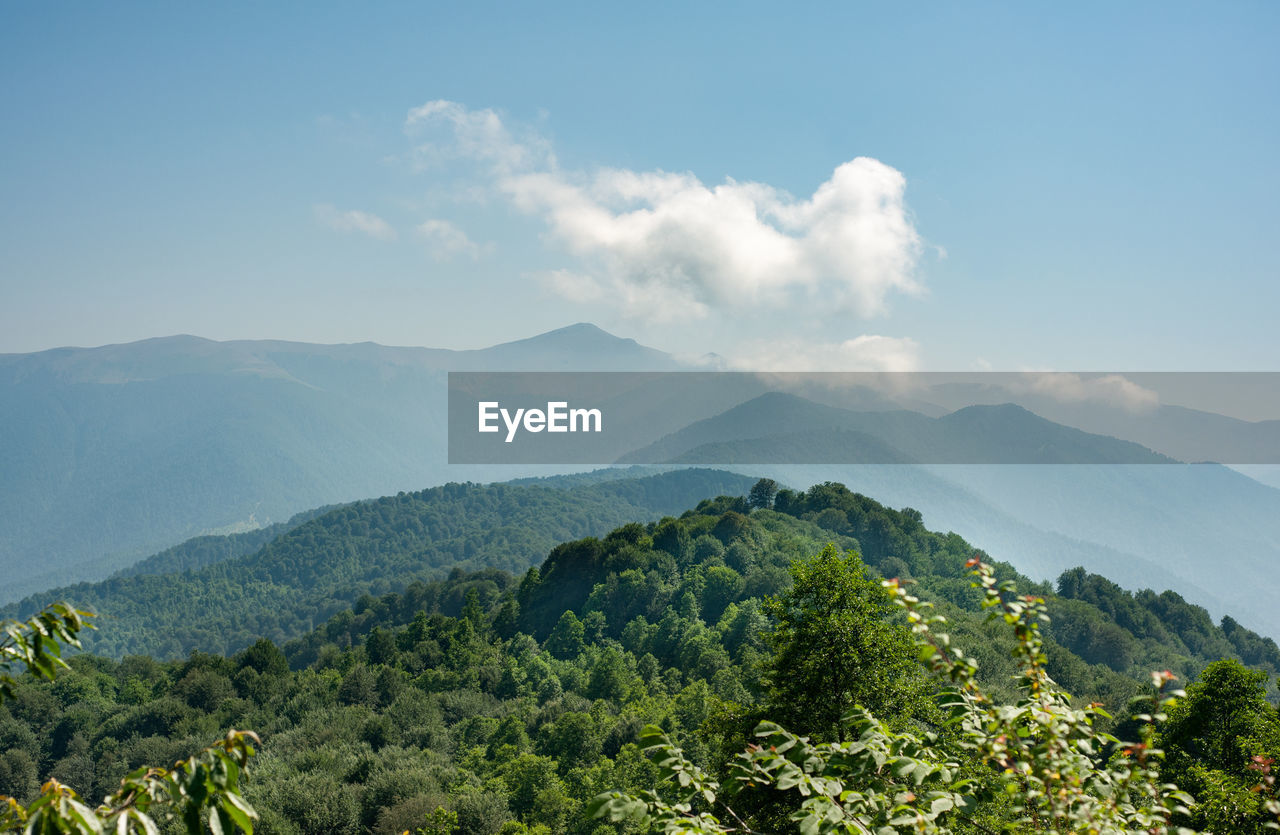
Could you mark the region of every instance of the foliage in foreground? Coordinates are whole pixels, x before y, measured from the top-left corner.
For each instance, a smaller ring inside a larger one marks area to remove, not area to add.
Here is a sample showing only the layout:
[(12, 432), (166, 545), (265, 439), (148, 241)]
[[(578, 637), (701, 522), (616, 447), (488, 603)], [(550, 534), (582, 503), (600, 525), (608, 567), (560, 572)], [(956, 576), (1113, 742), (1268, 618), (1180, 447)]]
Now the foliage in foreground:
[[(935, 628), (945, 621), (893, 579), (884, 583), (906, 612), (922, 657), (944, 684), (937, 699), (949, 716), (942, 733), (898, 733), (860, 707), (844, 716), (847, 733), (837, 742), (815, 743), (766, 720), (755, 728), (757, 740), (731, 764), (725, 787), (686, 758), (661, 729), (651, 725), (644, 733), (648, 753), (675, 790), (631, 794), (615, 791), (600, 795), (591, 806), (592, 815), (615, 822), (631, 821), (648, 830), (675, 835), (757, 831), (748, 814), (740, 814), (730, 802), (754, 789), (783, 792), (801, 833), (847, 833), (948, 832), (958, 828), (1101, 833), (1193, 831), (1177, 824), (1189, 816), (1192, 797), (1161, 778), (1159, 766), (1164, 754), (1156, 747), (1156, 729), (1183, 693), (1169, 688), (1170, 673), (1153, 673), (1154, 692), (1137, 715), (1137, 741), (1123, 742), (1095, 728), (1095, 719), (1106, 715), (1096, 703), (1079, 709), (1048, 675), (1040, 626), (1047, 619), (1043, 598), (1017, 595), (1012, 581), (999, 582), (990, 567), (976, 558), (971, 563), (991, 619), (1001, 619), (1014, 631), (1022, 697), (1012, 706), (990, 699), (976, 680), (977, 665)], [(1259, 760), (1267, 812), (1280, 813), (1267, 763)], [(988, 816), (994, 798), (1002, 796), (1003, 820), (976, 820)], [(977, 780), (961, 764), (976, 761), (987, 767)]]
[[(22, 831), (26, 835), (115, 832), (119, 835), (136, 832), (158, 835), (161, 826), (174, 822), (190, 833), (209, 831), (217, 835), (235, 832), (237, 828), (252, 835), (256, 812), (240, 794), (239, 778), (254, 750), (249, 741), (259, 742), (255, 733), (232, 730), (223, 739), (169, 769), (141, 767), (124, 777), (117, 792), (108, 796), (94, 809), (84, 803), (74, 790), (51, 778), (43, 785), (37, 798), (24, 807), (16, 798), (0, 795), (0, 832)], [(17, 663), (35, 676), (51, 680), (59, 669), (69, 669), (61, 654), (62, 645), (80, 647), (79, 632), (93, 626), (87, 622), (90, 614), (59, 602), (24, 622), (4, 622), (0, 642), (0, 704), (13, 697), (15, 681), (9, 670)]]

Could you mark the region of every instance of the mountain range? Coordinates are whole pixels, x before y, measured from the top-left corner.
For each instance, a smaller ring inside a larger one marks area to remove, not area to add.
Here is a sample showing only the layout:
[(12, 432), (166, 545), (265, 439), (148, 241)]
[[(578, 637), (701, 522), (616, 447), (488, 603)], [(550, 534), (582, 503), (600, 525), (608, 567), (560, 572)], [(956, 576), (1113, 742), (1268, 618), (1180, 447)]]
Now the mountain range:
[(275, 341), (216, 342), (187, 335), (95, 348), (64, 348), (32, 354), (0, 355), (0, 568), (7, 578), (0, 602), (65, 581), (102, 578), (146, 555), (195, 535), (245, 530), (280, 521), (309, 508), (469, 478), (494, 479), (533, 472), (489, 467), (469, 471), (446, 467), (444, 400), (447, 369), (671, 369), (676, 362), (662, 353), (609, 335), (591, 325), (576, 325), (528, 339), (473, 351), (388, 347), (374, 344), (320, 345)]
[(782, 482), (802, 486), (825, 481), (841, 482), (890, 504), (920, 508), (933, 525), (962, 533), (1036, 578), (1051, 578), (1078, 564), (1130, 587), (1168, 587), (1220, 613), (1230, 613), (1277, 635), (1280, 623), (1273, 606), (1278, 586), (1269, 579), (1280, 559), (1280, 492), (1219, 464), (1186, 465), (1132, 442), (1089, 433), (1046, 420), (1015, 404), (968, 406), (936, 418), (908, 410), (852, 411), (773, 391), (691, 425), (623, 458), (630, 463), (713, 464), (751, 473), (765, 473)]
[[(0, 567), (8, 578), (0, 602), (126, 570), (141, 558), (202, 534), (244, 534), (239, 546), (219, 541), (216, 556), (243, 556), (269, 539), (253, 531), (313, 508), (468, 479), (486, 482), (566, 471), (570, 468), (446, 465), (446, 373), (451, 370), (532, 370), (671, 371), (689, 368), (670, 355), (584, 324), (475, 351), (259, 341), (215, 342), (185, 335), (122, 345), (0, 356)], [(1080, 564), (1129, 586), (1174, 589), (1218, 615), (1231, 614), (1267, 634), (1280, 635), (1280, 620), (1271, 603), (1280, 589), (1271, 570), (1280, 556), (1280, 491), (1221, 466), (1179, 464), (1205, 448), (1265, 453), (1278, 425), (1162, 404), (1141, 414), (1099, 405), (1064, 402), (1016, 388), (982, 390), (968, 403), (942, 384), (901, 397), (862, 387), (776, 390), (778, 379), (743, 375), (695, 398), (640, 389), (626, 397), (648, 407), (636, 421), (647, 437), (622, 463), (725, 466), (749, 476), (765, 474), (798, 488), (831, 479), (894, 505), (917, 507), (935, 528), (952, 529), (1041, 580)], [(168, 560), (197, 560), (189, 549)]]
[(740, 463), (799, 464), (837, 463), (854, 464), (1047, 464), (1170, 464), (1174, 460), (1133, 442), (1088, 433), (1046, 420), (1015, 404), (966, 406), (937, 418), (907, 410), (854, 411), (830, 406), (782, 392), (769, 392), (712, 417), (697, 421), (645, 448), (623, 457), (621, 463), (716, 464)]

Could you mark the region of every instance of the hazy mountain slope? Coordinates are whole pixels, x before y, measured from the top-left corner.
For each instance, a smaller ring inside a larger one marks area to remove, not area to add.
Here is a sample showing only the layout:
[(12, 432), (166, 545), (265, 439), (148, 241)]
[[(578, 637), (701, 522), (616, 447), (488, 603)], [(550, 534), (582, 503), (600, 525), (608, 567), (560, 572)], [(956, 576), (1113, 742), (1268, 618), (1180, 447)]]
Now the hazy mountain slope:
[(1132, 441), (1177, 459), (1190, 462), (1212, 461), (1222, 463), (1280, 463), (1280, 420), (1249, 420), (1175, 404), (1179, 398), (1212, 403), (1215, 389), (1225, 411), (1240, 407), (1266, 413), (1266, 404), (1276, 402), (1276, 375), (1264, 373), (1130, 373), (1122, 376), (1139, 386), (1148, 385), (1152, 390), (1167, 389), (1161, 397), (1173, 400), (1141, 407), (1088, 398), (1055, 397), (1019, 386), (1003, 385), (1004, 375), (992, 375), (990, 384), (944, 383), (927, 388), (921, 395), (953, 409), (974, 404), (1016, 403), (1050, 420), (1087, 431)]
[(175, 574), (126, 576), (54, 589), (0, 609), (0, 617), (25, 616), (54, 600), (65, 599), (100, 613), (102, 629), (87, 636), (86, 649), (112, 655), (143, 653), (169, 657), (185, 655), (192, 649), (231, 653), (264, 635), (280, 642), (301, 634), (366, 593), (378, 595), (403, 588), (412, 581), (438, 578), (457, 568), (495, 567), (520, 572), (540, 561), (557, 542), (603, 533), (625, 522), (654, 519), (686, 509), (709, 495), (744, 494), (754, 480), (744, 476), (711, 470), (681, 470), (654, 476), (567, 487), (456, 484), (355, 503), (332, 510), (283, 534), (252, 554)]
[(1163, 465), (1148, 467), (1017, 466), (771, 465), (728, 465), (741, 472), (764, 474), (797, 488), (834, 480), (891, 505), (916, 507), (933, 529), (955, 531), (1035, 579), (1050, 580), (1077, 564), (1130, 588), (1169, 588), (1218, 616), (1229, 614), (1270, 637), (1280, 636), (1280, 618), (1273, 604), (1280, 592), (1274, 569), (1280, 557), (1274, 544), (1258, 538), (1273, 527), (1280, 512), (1273, 508), (1256, 517), (1241, 511), (1270, 489), (1242, 477), (1240, 484), (1200, 466)]
[(852, 414), (846, 410), (821, 404), (790, 394), (773, 391), (761, 394), (718, 414), (696, 421), (621, 459), (620, 463), (644, 462), (649, 463), (671, 462), (702, 445), (763, 438), (784, 432), (799, 433), (822, 429), (849, 428)]
[(694, 464), (714, 461), (719, 466), (765, 463), (777, 464), (838, 462), (848, 464), (913, 464), (913, 458), (868, 433), (838, 429), (824, 429), (773, 435), (762, 438), (752, 438), (703, 443), (670, 459), (669, 464)]
[(310, 507), (415, 489), (452, 479), (509, 477), (522, 471), (446, 467), (446, 369), (667, 369), (675, 366), (665, 355), (585, 324), (474, 352), (372, 345), (315, 345), (274, 341), (215, 342), (185, 335), (92, 349), (67, 348), (33, 354), (0, 356), (0, 568), (9, 580), (0, 591), (0, 603), (67, 580), (103, 577), (145, 555), (191, 537), (250, 522), (271, 523)]
[(832, 407), (789, 394), (770, 392), (709, 418), (700, 420), (622, 459), (626, 462), (726, 463), (726, 442), (751, 440), (749, 447), (738, 443), (732, 453), (736, 462), (750, 462), (742, 457), (748, 448), (760, 457), (753, 460), (766, 463), (1125, 463), (1161, 463), (1171, 460), (1133, 443), (1088, 433), (1048, 421), (1014, 404), (972, 406), (935, 418), (907, 410), (858, 412)]
[(1280, 465), (1237, 465), (1232, 468), (1254, 481), (1280, 490)]
[(978, 544), (994, 558), (1008, 562), (1033, 579), (1050, 582), (1068, 568), (1083, 566), (1102, 574), (1129, 588), (1157, 587), (1174, 589), (1189, 596), (1216, 613), (1226, 612), (1224, 601), (1174, 573), (1159, 562), (1093, 542), (1033, 526), (996, 507), (958, 482), (938, 474), (950, 468), (931, 468), (915, 465), (753, 465), (727, 468), (746, 473), (760, 473), (799, 490), (826, 482), (836, 482), (895, 507), (911, 507), (921, 511), (930, 529), (952, 531)]
[(434, 398), (422, 371), (399, 372), (386, 382), (378, 398), (366, 398), (339, 382), (321, 386), (286, 374), (249, 372), (195, 372), (121, 382), (27, 381), (6, 391), (3, 440), (5, 465), (0, 471), (0, 568), (23, 580), (6, 589), (7, 595), (40, 587), (93, 558), (115, 556), (99, 568), (114, 569), (174, 541), (253, 518), (265, 522), (279, 520), (305, 508), (413, 487), (439, 479), (443, 457), (438, 426), (433, 428)]
[[(750, 472), (766, 472), (799, 488), (823, 480), (840, 481), (897, 506), (909, 505), (922, 511), (932, 525), (957, 531), (1032, 576), (1049, 580), (1072, 565), (1082, 565), (1128, 586), (1156, 585), (1173, 589), (1219, 614), (1230, 614), (1272, 635), (1280, 635), (1280, 619), (1272, 603), (1280, 594), (1273, 568), (1280, 560), (1280, 492), (1217, 465), (1148, 464), (1166, 459), (1134, 444), (1059, 426), (1016, 406), (974, 406), (937, 418), (901, 411), (854, 413), (783, 394), (770, 394), (695, 423), (628, 457), (635, 459), (668, 455), (677, 463), (732, 466)], [(1080, 462), (1090, 466), (1020, 464), (820, 467), (820, 463), (852, 465), (894, 460), (945, 461), (949, 455), (962, 460)]]
[[(1248, 621), (1270, 636), (1280, 635), (1280, 613), (1275, 608), (1280, 586), (1274, 567), (1280, 563), (1280, 492), (1217, 464), (1144, 467), (972, 467), (938, 468), (946, 477), (1017, 518), (1042, 529), (1127, 552), (1163, 567), (1181, 581), (1170, 586), (1196, 599), (1220, 598), (1228, 608), (1223, 610), (1205, 603), (1219, 615), (1224, 611)], [(1116, 573), (1103, 566), (1098, 573)]]

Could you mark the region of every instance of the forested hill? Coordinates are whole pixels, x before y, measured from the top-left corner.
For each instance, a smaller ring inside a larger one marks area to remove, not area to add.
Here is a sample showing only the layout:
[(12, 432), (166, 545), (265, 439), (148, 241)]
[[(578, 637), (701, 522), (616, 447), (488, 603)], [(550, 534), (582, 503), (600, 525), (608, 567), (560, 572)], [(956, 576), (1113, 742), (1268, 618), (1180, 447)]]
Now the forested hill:
[(251, 554), (176, 573), (126, 576), (51, 590), (0, 609), (0, 617), (26, 616), (55, 600), (66, 599), (100, 614), (101, 629), (87, 636), (87, 650), (107, 655), (146, 654), (162, 657), (184, 656), (194, 649), (212, 652), (235, 652), (262, 636), (281, 642), (302, 634), (366, 593), (380, 594), (401, 589), (413, 581), (437, 578), (450, 569), (492, 567), (521, 572), (540, 561), (556, 543), (605, 532), (618, 525), (680, 512), (708, 495), (745, 493), (753, 479), (724, 472), (691, 468), (642, 478), (615, 479), (569, 487), (455, 484), (349, 504), (291, 529)]
[[(499, 629), (518, 630), (546, 641), (568, 611), (595, 622), (595, 630), (618, 639), (637, 616), (665, 624), (672, 616), (718, 622), (731, 604), (742, 605), (780, 593), (789, 585), (788, 563), (827, 541), (856, 551), (879, 576), (907, 579), (917, 592), (945, 607), (957, 630), (985, 635), (965, 562), (978, 551), (960, 536), (927, 530), (919, 513), (911, 509), (895, 510), (837, 484), (827, 483), (799, 492), (781, 489), (770, 512), (754, 510), (742, 495), (706, 500), (677, 520), (625, 525), (602, 537), (563, 542), (518, 581), (501, 572), (452, 572), (449, 584), (426, 587), (417, 583), (402, 594), (360, 597), (355, 608), (288, 648), (296, 664), (311, 663), (326, 641), (359, 642), (371, 628), (404, 626), (421, 609), (459, 614), (466, 591), (476, 589)], [(1216, 625), (1207, 611), (1171, 592), (1129, 591), (1100, 576), (1077, 569), (1063, 573), (1055, 585), (1038, 583), (1018, 574), (1012, 566), (998, 563), (1001, 576), (1047, 598), (1052, 619), (1048, 629), (1055, 675), (1074, 692), (1117, 699), (1117, 688), (1129, 695), (1155, 669), (1168, 669), (1188, 681), (1213, 661), (1230, 657), (1274, 676), (1280, 674), (1280, 646), (1228, 618)], [(1008, 666), (977, 639), (976, 652), (987, 659), (988, 670)]]
[(333, 505), (313, 509), (296, 514), (287, 521), (239, 533), (195, 537), (122, 569), (112, 576), (124, 577), (148, 574), (167, 574), (196, 569), (252, 553), (283, 534), (338, 507)]
[[(1082, 660), (1143, 679), (1150, 669), (1168, 669), (1188, 679), (1210, 662), (1223, 658), (1237, 658), (1272, 675), (1280, 674), (1280, 650), (1275, 641), (1247, 629), (1228, 616), (1217, 625), (1207, 611), (1171, 591), (1128, 591), (1106, 578), (1077, 568), (1063, 573), (1054, 585), (1034, 583), (1007, 565), (1004, 569), (1021, 587), (1046, 596), (1052, 618), (1048, 634)], [(857, 538), (867, 561), (888, 577), (911, 578), (925, 595), (950, 600), (970, 609), (976, 599), (965, 574), (954, 563), (955, 548), (972, 553), (974, 549), (953, 533), (945, 536), (926, 530), (920, 513), (912, 509), (894, 510), (830, 481), (799, 493), (783, 489), (777, 495), (775, 510), (814, 522), (824, 529)]]
[[(88, 796), (100, 796), (132, 767), (183, 757), (232, 726), (262, 733), (262, 751), (245, 786), (266, 834), (319, 835), (421, 831), (474, 835), (633, 832), (589, 819), (585, 806), (602, 790), (651, 790), (661, 777), (635, 744), (644, 723), (659, 723), (699, 766), (721, 776), (757, 721), (767, 718), (816, 736), (829, 735), (831, 717), (857, 702), (887, 721), (948, 735), (907, 630), (878, 582), (881, 576), (908, 579), (946, 615), (954, 644), (976, 658), (982, 683), (1005, 704), (1014, 697), (1013, 639), (1002, 620), (986, 621), (966, 564), (975, 551), (960, 536), (929, 531), (916, 511), (896, 511), (834, 483), (799, 492), (761, 490), (704, 501), (678, 518), (620, 525), (606, 535), (562, 542), (520, 576), (490, 567), (359, 599), (282, 649), (264, 640), (231, 657), (194, 653), (184, 660), (73, 658), (73, 670), (53, 684), (23, 681), (11, 711), (0, 710), (0, 791), (30, 798), (43, 778), (55, 777)], [(1094, 575), (1068, 573), (1055, 593), (997, 565), (998, 576), (1048, 597), (1052, 619), (1045, 649), (1051, 674), (1083, 703), (1097, 699), (1117, 713), (1109, 727), (1123, 734), (1127, 700), (1149, 684), (1148, 670), (1170, 668), (1190, 682), (1212, 661), (1246, 655), (1269, 675), (1280, 665), (1277, 646), (1232, 624), (1220, 629), (1199, 609), (1168, 595), (1130, 594)], [(1229, 661), (1213, 665), (1211, 689), (1195, 689), (1164, 737), (1172, 756), (1165, 776), (1197, 792), (1196, 824), (1220, 814), (1239, 826), (1215, 831), (1262, 832), (1245, 752), (1277, 750), (1280, 722), (1263, 695), (1267, 678)], [(787, 656), (785, 641), (769, 636), (781, 613), (807, 604), (789, 592), (826, 543), (862, 552), (866, 562), (830, 554), (824, 589), (863, 601), (856, 641), (841, 639), (842, 652)], [(590, 504), (576, 489), (451, 486), (405, 498), (465, 516), (462, 529), (490, 520), (485, 511), (547, 513), (554, 497)], [(966, 759), (961, 764), (979, 802), (950, 832), (1014, 831), (988, 766)], [(413, 526), (395, 503), (360, 503), (314, 520), (346, 531), (331, 547), (354, 546), (361, 523)], [(754, 831), (795, 832), (773, 797), (748, 806)], [(270, 556), (308, 528), (322, 542), (324, 524), (307, 523), (258, 554), (265, 570), (291, 571), (289, 561)], [(828, 689), (831, 663), (856, 667), (855, 689)], [(663, 483), (641, 479), (595, 485), (640, 495)], [(1213, 718), (1225, 710), (1244, 735), (1223, 732)]]

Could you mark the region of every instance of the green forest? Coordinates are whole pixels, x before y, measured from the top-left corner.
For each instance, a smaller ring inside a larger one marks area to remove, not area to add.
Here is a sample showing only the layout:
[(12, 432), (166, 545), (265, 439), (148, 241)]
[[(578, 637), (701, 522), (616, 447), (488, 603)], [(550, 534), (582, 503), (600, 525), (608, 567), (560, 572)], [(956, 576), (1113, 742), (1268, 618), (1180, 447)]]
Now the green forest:
[(0, 608), (0, 617), (27, 618), (52, 600), (65, 599), (96, 613), (107, 626), (84, 637), (86, 650), (105, 655), (145, 654), (161, 658), (184, 657), (193, 650), (231, 655), (263, 636), (280, 643), (303, 635), (366, 595), (400, 591), (414, 581), (442, 579), (453, 569), (495, 568), (521, 573), (540, 562), (555, 544), (587, 535), (602, 535), (620, 524), (679, 513), (711, 494), (747, 492), (752, 479), (723, 471), (692, 469), (643, 477), (619, 478), (618, 473), (554, 478), (515, 484), (453, 484), (348, 504), (308, 519), (310, 514), (295, 516), (281, 535), (255, 546), (256, 533), (194, 539), (142, 562), (137, 569), (100, 582), (61, 587)]
[[(70, 603), (99, 612), (91, 642), (50, 680), (18, 676), (0, 706), (0, 793), (31, 804), (51, 777), (94, 804), (137, 768), (192, 758), (231, 729), (252, 729), (262, 741), (240, 787), (263, 833), (402, 833), (859, 832), (1177, 831), (1264, 832), (1277, 818), (1270, 762), (1280, 751), (1280, 718), (1274, 705), (1280, 647), (1171, 593), (1131, 592), (1084, 570), (1068, 571), (1054, 585), (1031, 582), (953, 534), (931, 532), (914, 509), (894, 510), (831, 482), (796, 493), (764, 480), (703, 491), (741, 493), (699, 501), (689, 496), (715, 479), (698, 470), (683, 483), (686, 510), (660, 507), (661, 481), (633, 479), (555, 487), (455, 485), (337, 508), (297, 523), (251, 553), (208, 546), (178, 573), (114, 578), (109, 583), (58, 590)], [(1130, 824), (1154, 813), (1149, 826), (1093, 827), (1103, 813), (1054, 798), (1094, 796)], [(1070, 742), (1036, 755), (1055, 764), (1047, 778), (1008, 752), (1039, 740)], [(965, 724), (980, 714), (1023, 742)], [(33, 600), (8, 614), (25, 617), (47, 601)], [(1036, 807), (1031, 787), (1054, 783)], [(837, 784), (834, 806), (817, 803)]]

